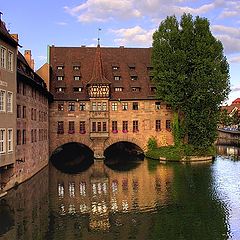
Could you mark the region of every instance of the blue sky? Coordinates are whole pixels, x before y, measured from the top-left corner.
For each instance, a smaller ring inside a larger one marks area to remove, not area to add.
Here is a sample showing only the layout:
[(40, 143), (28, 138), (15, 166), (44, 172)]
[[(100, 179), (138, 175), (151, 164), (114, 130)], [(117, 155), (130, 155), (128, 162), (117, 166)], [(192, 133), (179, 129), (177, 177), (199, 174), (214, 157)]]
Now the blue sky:
[(19, 33), (19, 42), (22, 46), (21, 52), (30, 49), (35, 62), (36, 69), (46, 62), (47, 54), (47, 45), (64, 46), (97, 46), (98, 28), (101, 28), (100, 35), (102, 46), (118, 46), (122, 45), (130, 47), (150, 47), (152, 43), (152, 34), (158, 27), (161, 21), (168, 15), (175, 14), (178, 18), (185, 12), (190, 13), (194, 16), (198, 15), (209, 19), (214, 36), (222, 41), (228, 61), (230, 65), (231, 91), (228, 102), (229, 103), (240, 95), (240, 0), (135, 0), (43, 0), (39, 1), (25, 0), (1, 0), (0, 9), (3, 14), (2, 19), (11, 33)]

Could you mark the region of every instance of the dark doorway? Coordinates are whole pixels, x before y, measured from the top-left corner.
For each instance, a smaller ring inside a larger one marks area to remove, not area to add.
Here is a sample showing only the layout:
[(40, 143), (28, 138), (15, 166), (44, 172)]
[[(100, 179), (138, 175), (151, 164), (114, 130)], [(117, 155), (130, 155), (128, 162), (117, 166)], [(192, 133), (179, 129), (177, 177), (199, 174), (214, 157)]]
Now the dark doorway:
[(86, 146), (82, 144), (74, 142), (72, 142), (63, 145), (55, 150), (51, 157), (50, 156), (50, 160), (55, 167), (59, 170), (63, 172), (70, 173), (76, 173), (84, 171), (90, 167), (94, 162), (94, 154), (92, 150)]

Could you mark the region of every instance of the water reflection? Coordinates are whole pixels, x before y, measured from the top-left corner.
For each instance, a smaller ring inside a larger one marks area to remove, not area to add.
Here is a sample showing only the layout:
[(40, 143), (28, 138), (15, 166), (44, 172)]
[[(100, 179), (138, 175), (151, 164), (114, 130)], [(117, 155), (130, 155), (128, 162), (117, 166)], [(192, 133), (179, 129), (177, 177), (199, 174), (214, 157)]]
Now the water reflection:
[[(96, 162), (85, 171), (77, 174), (67, 174), (60, 171), (50, 164), (49, 171), (45, 169), (27, 182), (12, 190), (8, 194), (0, 203), (0, 239), (14, 240), (51, 239), (137, 239), (185, 239), (190, 240), (195, 239), (199, 240), (232, 239), (240, 239), (240, 211), (240, 186), (238, 180), (240, 176), (240, 162), (217, 156), (215, 163), (202, 163), (197, 165), (163, 164), (146, 159), (142, 161), (134, 168), (128, 171), (116, 171), (111, 169), (102, 162)], [(2, 216), (6, 221), (2, 225)]]
[(231, 158), (233, 160), (240, 160), (240, 148), (235, 146), (230, 146), (218, 145), (217, 147), (216, 145), (217, 153), (221, 156), (223, 156)]

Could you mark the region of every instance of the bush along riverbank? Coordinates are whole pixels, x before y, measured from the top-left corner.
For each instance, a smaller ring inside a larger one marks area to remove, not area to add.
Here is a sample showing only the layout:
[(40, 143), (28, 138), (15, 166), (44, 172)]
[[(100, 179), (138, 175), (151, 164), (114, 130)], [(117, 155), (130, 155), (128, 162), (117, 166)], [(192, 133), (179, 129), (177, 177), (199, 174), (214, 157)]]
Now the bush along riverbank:
[(194, 146), (187, 144), (176, 146), (168, 146), (158, 147), (155, 139), (154, 138), (150, 138), (148, 142), (148, 150), (145, 155), (146, 157), (162, 161), (182, 162), (186, 162), (207, 161), (212, 161), (215, 155), (215, 147), (213, 146), (209, 147), (208, 149), (194, 148)]

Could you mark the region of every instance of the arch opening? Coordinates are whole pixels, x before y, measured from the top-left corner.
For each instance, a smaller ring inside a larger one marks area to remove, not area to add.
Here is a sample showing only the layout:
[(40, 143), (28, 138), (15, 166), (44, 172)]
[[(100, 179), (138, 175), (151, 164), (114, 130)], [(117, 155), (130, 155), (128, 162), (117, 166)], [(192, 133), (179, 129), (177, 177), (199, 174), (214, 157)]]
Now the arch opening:
[(104, 152), (105, 159), (104, 162), (108, 167), (114, 170), (121, 171), (127, 171), (136, 168), (144, 158), (145, 157), (144, 152), (139, 146), (131, 142), (124, 141), (120, 141), (109, 146)]
[(90, 148), (83, 144), (75, 142), (71, 142), (63, 145), (57, 148), (53, 153), (50, 158), (50, 161), (54, 167), (63, 172), (68, 173), (76, 173), (84, 171), (88, 169), (94, 162), (94, 154), (92, 150)]

